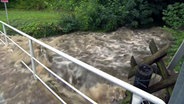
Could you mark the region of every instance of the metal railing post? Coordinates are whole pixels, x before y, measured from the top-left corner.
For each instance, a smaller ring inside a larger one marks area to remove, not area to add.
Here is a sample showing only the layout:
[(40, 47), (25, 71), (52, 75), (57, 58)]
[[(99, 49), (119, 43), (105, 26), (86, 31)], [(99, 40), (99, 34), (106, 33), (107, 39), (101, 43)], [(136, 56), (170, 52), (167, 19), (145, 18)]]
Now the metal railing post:
[(36, 56), (34, 54), (33, 43), (31, 39), (29, 39), (29, 45), (31, 57), (31, 61), (32, 69), (34, 73), (34, 78), (37, 79), (35, 75), (36, 73), (36, 69), (35, 62), (33, 58), (34, 57)]
[(6, 36), (7, 34), (6, 29), (4, 24), (2, 24), (4, 36), (6, 45), (8, 45), (8, 40)]

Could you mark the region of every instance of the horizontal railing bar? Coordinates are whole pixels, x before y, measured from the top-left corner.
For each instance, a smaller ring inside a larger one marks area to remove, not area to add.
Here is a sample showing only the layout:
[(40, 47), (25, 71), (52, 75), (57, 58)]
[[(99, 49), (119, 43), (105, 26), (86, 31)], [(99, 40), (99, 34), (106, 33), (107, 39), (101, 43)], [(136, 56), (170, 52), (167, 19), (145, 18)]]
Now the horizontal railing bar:
[(1, 21), (0, 22), (3, 24), (15, 31), (28, 38), (50, 50), (51, 50), (67, 59), (77, 64), (94, 73), (114, 83), (134, 93), (154, 103), (159, 104), (165, 104), (165, 102), (158, 98), (138, 88), (117, 78), (106, 73), (83, 62), (77, 59), (72, 57), (73, 56), (69, 56), (69, 55), (62, 52), (42, 42), (34, 38), (19, 30)]
[(44, 82), (38, 75), (34, 74), (34, 73), (25, 62), (24, 64), (24, 61), (21, 61), (21, 63), (25, 65), (30, 72), (35, 75), (36, 78), (48, 89), (52, 94), (58, 98), (58, 100), (64, 104), (67, 104), (64, 100), (60, 98), (58, 94), (56, 93)]
[(93, 104), (97, 104), (97, 102), (96, 102), (87, 96), (77, 89), (70, 84), (59, 76), (48, 68), (43, 64), (35, 58), (33, 57), (34, 60), (44, 68), (50, 73), (53, 75), (55, 76), (53, 77), (55, 77), (61, 81), (69, 87), (80, 95)]
[(19, 45), (10, 38), (9, 37), (5, 35), (8, 39), (12, 42), (20, 49), (29, 56), (31, 57), (31, 55)]
[(81, 92), (66, 81), (52, 71), (43, 64), (38, 60), (34, 57), (33, 57), (26, 51), (15, 42), (7, 36), (6, 37), (11, 41), (19, 48), (29, 56), (31, 57), (39, 64), (49, 72), (52, 74), (61, 81), (67, 85), (76, 92), (90, 102), (94, 104), (98, 104), (96, 102)]
[(5, 46), (6, 44), (1, 38), (0, 40)]

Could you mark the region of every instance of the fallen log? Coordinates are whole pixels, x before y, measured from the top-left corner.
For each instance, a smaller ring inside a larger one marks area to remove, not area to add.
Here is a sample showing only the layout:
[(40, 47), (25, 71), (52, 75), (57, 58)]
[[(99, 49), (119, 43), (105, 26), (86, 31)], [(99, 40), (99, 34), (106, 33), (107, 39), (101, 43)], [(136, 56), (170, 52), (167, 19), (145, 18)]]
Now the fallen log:
[(168, 87), (169, 86), (170, 86), (174, 85), (177, 79), (178, 75), (179, 74), (174, 74), (176, 75), (170, 76), (166, 79), (159, 82), (149, 87), (148, 90), (149, 93), (153, 93), (160, 90)]
[[(170, 45), (168, 43), (166, 46), (161, 49), (151, 56), (147, 57), (143, 62), (140, 63), (142, 64), (149, 64), (150, 65), (164, 57), (167, 53), (167, 51)], [(130, 78), (135, 75), (136, 72), (138, 68), (138, 65), (134, 66), (134, 68), (131, 68), (133, 69), (129, 71), (128, 78)]]

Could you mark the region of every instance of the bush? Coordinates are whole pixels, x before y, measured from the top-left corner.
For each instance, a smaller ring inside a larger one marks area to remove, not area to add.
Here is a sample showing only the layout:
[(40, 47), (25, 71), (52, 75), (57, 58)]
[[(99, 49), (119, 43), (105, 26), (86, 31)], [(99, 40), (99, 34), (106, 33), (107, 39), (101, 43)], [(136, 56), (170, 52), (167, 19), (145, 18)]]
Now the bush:
[[(116, 29), (119, 27), (123, 26), (136, 27), (140, 28), (141, 27), (147, 27), (156, 24), (162, 25), (163, 21), (162, 20), (162, 11), (166, 6), (169, 2), (165, 3), (162, 1), (142, 0), (82, 0), (84, 1), (79, 0), (76, 4), (75, 0), (71, 0), (67, 2), (64, 0), (65, 3), (62, 4), (67, 4), (67, 6), (65, 6), (65, 10), (67, 8), (72, 12), (74, 20), (77, 21), (79, 27), (78, 30), (96, 30), (111, 31)], [(69, 4), (72, 2), (70, 1), (73, 1), (73, 5)], [(71, 5), (70, 9), (68, 5)], [(66, 21), (69, 21), (68, 20), (66, 17)], [(68, 23), (71, 24), (71, 23), (72, 22)], [(61, 20), (64, 21), (65, 21), (65, 20)]]
[(101, 20), (100, 19), (99, 15), (100, 9), (99, 11), (100, 6), (95, 0), (93, 1), (86, 2), (84, 1), (80, 2), (80, 6), (76, 7), (74, 11), (74, 14), (77, 20), (78, 21), (79, 21), (80, 30), (96, 30), (99, 25)]
[(48, 1), (50, 2), (46, 5), (51, 9), (53, 10), (64, 11), (62, 10), (67, 11), (73, 11), (76, 6), (78, 6), (78, 4), (83, 0), (54, 0), (52, 1)]
[(116, 29), (121, 26), (125, 23), (124, 20), (124, 19), (126, 16), (125, 6), (123, 6), (122, 2), (123, 4), (122, 0), (109, 0), (104, 6), (104, 8), (102, 8), (102, 12), (100, 14), (102, 22), (101, 25), (102, 29), (106, 31), (111, 31)]
[(65, 34), (66, 33), (74, 31), (79, 30), (78, 22), (73, 14), (63, 14), (61, 15), (61, 19), (59, 23), (59, 24), (62, 28), (62, 30)]
[(14, 3), (16, 9), (32, 10), (42, 10), (47, 8), (49, 1), (50, 0), (18, 0), (20, 1), (16, 1), (15, 4)]
[[(40, 22), (28, 21), (30, 22), (20, 20), (16, 19), (18, 20), (13, 20), (14, 22), (9, 21), (12, 23), (11, 25), (24, 32), (36, 38), (41, 38), (49, 36), (57, 35), (61, 33), (62, 33), (62, 31), (60, 27), (59, 28), (58, 23), (46, 22)], [(8, 33), (9, 34), (11, 35), (11, 30), (9, 30)]]
[[(21, 0), (11, 0), (11, 1), (10, 5), (15, 8), (26, 9), (28, 10), (31, 9), (41, 10), (51, 8), (49, 9), (60, 11), (62, 15), (61, 14), (61, 19), (59, 23), (63, 30), (63, 32), (69, 32), (78, 30), (89, 31), (111, 31), (117, 29), (118, 27), (125, 26), (140, 28), (145, 27), (151, 26), (156, 24), (158, 25), (162, 25), (163, 21), (162, 20), (162, 12), (164, 8), (166, 8), (169, 3), (173, 3), (180, 0), (171, 0), (163, 2), (162, 0), (27, 0), (29, 1)], [(175, 20), (171, 21), (169, 19), (174, 17), (169, 11), (173, 10), (167, 9), (169, 10), (164, 11), (164, 15), (165, 17), (163, 19), (169, 26), (170, 24), (175, 27), (180, 27), (183, 22), (181, 19), (182, 22), (178, 21), (178, 17), (176, 17), (175, 16)], [(176, 10), (178, 8), (172, 7), (174, 11), (173, 12), (177, 15)], [(40, 26), (36, 22), (34, 25)], [(182, 6), (178, 6), (179, 8), (184, 7)], [(184, 13), (184, 12), (180, 12), (180, 13)], [(183, 9), (180, 10), (183, 11)]]
[(166, 5), (162, 3), (164, 2), (159, 1), (155, 1), (155, 2), (148, 0), (126, 0), (124, 1), (125, 9), (127, 12), (127, 14), (125, 18), (124, 17), (125, 24), (126, 26), (133, 27), (146, 27), (158, 22), (158, 23), (162, 23), (161, 19), (162, 15), (162, 10), (165, 6)]
[(163, 19), (166, 23), (169, 27), (170, 26), (175, 29), (183, 28), (184, 24), (184, 3), (174, 3), (176, 4), (168, 5), (167, 9), (163, 11), (163, 16), (164, 14)]
[[(123, 24), (122, 19), (123, 16), (124, 18), (124, 8), (118, 0), (106, 1), (105, 5), (103, 5), (97, 0), (89, 0), (87, 1), (83, 1), (79, 2), (72, 12), (69, 12), (70, 14), (64, 16), (63, 15), (60, 23), (62, 28), (65, 30), (63, 31), (68, 30), (65, 32), (68, 32), (76, 30), (84, 30), (82, 31), (90, 30), (94, 31), (95, 30), (111, 31), (116, 29)], [(72, 17), (71, 15), (72, 13)]]

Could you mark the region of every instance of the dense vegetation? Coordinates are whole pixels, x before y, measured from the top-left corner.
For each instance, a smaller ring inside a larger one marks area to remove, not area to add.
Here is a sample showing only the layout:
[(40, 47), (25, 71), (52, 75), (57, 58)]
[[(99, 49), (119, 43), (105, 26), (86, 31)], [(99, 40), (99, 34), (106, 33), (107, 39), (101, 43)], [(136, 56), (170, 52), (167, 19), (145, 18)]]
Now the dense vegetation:
[[(27, 1), (23, 0), (10, 0), (9, 5), (8, 3), (9, 8), (17, 9), (30, 10), (54, 10), (62, 14), (61, 15), (60, 19), (61, 18), (58, 24), (62, 27), (64, 33), (65, 32), (69, 32), (78, 30), (82, 30), (84, 31), (89, 30), (96, 31), (100, 30), (105, 31), (111, 31), (117, 29), (118, 27), (125, 26), (136, 28), (140, 28), (147, 27), (155, 25), (166, 25), (172, 27), (176, 29), (184, 27), (183, 26), (184, 12), (182, 0), (126, 0), (31, 0)], [(0, 7), (3, 8), (3, 4), (1, 3), (0, 2)]]

